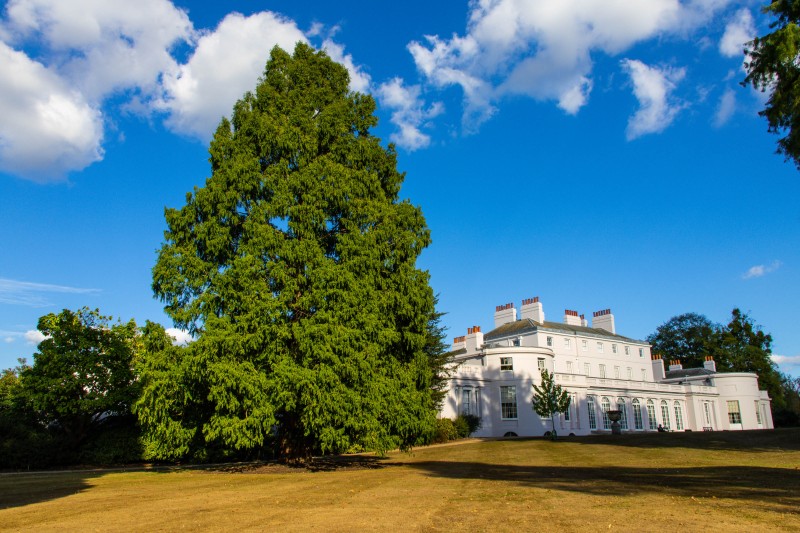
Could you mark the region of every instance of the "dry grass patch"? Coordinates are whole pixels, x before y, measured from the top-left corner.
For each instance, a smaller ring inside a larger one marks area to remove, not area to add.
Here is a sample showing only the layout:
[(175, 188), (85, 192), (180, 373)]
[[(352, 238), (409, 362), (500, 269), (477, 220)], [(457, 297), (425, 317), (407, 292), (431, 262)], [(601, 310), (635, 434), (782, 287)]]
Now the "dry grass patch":
[(161, 472), (73, 473), (0, 476), (0, 528), (17, 531), (86, 530), (117, 531), (231, 530), (250, 531), (440, 531), (501, 531), (521, 528), (554, 531), (606, 531), (611, 530), (662, 531), (666, 529), (719, 531), (746, 530), (800, 530), (800, 430), (768, 432), (708, 433), (572, 438), (553, 443), (542, 439), (484, 440), (461, 445), (415, 449), (412, 454), (394, 453), (385, 459), (363, 456), (333, 458), (318, 462), (313, 469), (293, 469), (278, 465), (234, 465), (201, 470), (178, 470)]

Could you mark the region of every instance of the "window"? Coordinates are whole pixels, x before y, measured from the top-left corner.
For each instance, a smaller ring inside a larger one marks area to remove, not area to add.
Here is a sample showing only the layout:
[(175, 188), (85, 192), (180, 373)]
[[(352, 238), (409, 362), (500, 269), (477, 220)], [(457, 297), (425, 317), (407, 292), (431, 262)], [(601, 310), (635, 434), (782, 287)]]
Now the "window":
[(511, 357), (501, 357), (500, 360), (500, 370), (503, 371), (513, 371), (513, 358)]
[(600, 364), (599, 367), (599, 377), (601, 378), (605, 378), (606, 376), (606, 367), (604, 364)]
[(462, 403), (461, 414), (468, 415), (472, 414), (472, 406), (471, 404), (472, 390), (465, 387), (462, 391)]
[(638, 399), (633, 399), (632, 403), (634, 418), (635, 430), (643, 430), (643, 424), (641, 408), (640, 403)]
[(663, 425), (664, 428), (669, 429), (670, 425), (669, 409), (667, 401), (663, 400), (661, 402), (661, 410)]
[(761, 413), (759, 407), (759, 402), (755, 400), (755, 408), (757, 420), (757, 423), (760, 427), (762, 424), (762, 420)]
[(657, 428), (657, 422), (655, 408), (653, 400), (648, 400), (647, 402), (648, 424), (651, 430)]
[(613, 355), (617, 353), (617, 346), (616, 344), (612, 344), (611, 347)]
[(643, 348), (639, 348), (639, 357), (644, 357), (644, 350)]
[(614, 366), (614, 375), (615, 379), (620, 379), (620, 367), (618, 366)]
[(572, 402), (570, 402), (570, 403), (568, 406), (566, 411), (564, 411), (564, 421), (570, 421), (570, 411), (572, 407)]
[(729, 423), (734, 424), (740, 424), (742, 423), (740, 410), (739, 401), (735, 400), (731, 401), (727, 401), (728, 414), (729, 418)]
[(548, 336), (546, 339), (546, 342), (548, 347), (552, 347), (553, 345), (553, 338), (552, 336)]
[(627, 367), (627, 378), (628, 380), (632, 380), (632, 369), (631, 367)]
[(537, 366), (540, 371), (545, 369), (545, 359), (543, 358), (538, 358), (537, 361)]
[(590, 368), (591, 368), (589, 363), (584, 363), (584, 371), (586, 376), (590, 376)]
[(627, 418), (627, 411), (625, 402), (623, 398), (618, 398), (617, 403), (617, 408), (621, 413), (620, 423), (621, 429), (628, 429)]
[(630, 355), (629, 348), (630, 347), (626, 346), (624, 348), (624, 352), (626, 356)]
[(573, 374), (573, 364), (571, 361), (567, 361), (566, 365), (567, 369), (567, 373)]
[(521, 344), (521, 342), (519, 338), (512, 340), (512, 345), (516, 347), (519, 347)]
[(604, 349), (604, 346), (602, 342), (597, 342), (597, 349), (598, 353), (603, 353)]
[(569, 338), (565, 338), (564, 341), (564, 347), (567, 349), (571, 349), (571, 339)]
[(610, 429), (610, 421), (607, 413), (610, 409), (610, 402), (607, 397), (603, 397), (601, 403), (603, 422), (603, 429)]
[(675, 400), (674, 404), (674, 408), (676, 424), (676, 430), (683, 430), (682, 408), (679, 402)]
[(517, 411), (516, 388), (515, 386), (500, 386), (501, 402), (501, 419), (517, 419)]
[(705, 423), (706, 427), (710, 427), (712, 426), (711, 421), (710, 404), (708, 402), (704, 402), (703, 407), (704, 407)]
[(588, 351), (588, 341), (586, 340), (582, 340), (582, 351)]
[(472, 414), (479, 416), (481, 411), (480, 412), (481, 402), (480, 404), (481, 396), (481, 390), (479, 389), (475, 389), (474, 392), (474, 405)]
[(595, 400), (593, 396), (588, 396), (587, 399), (588, 411), (588, 415), (589, 425), (590, 429), (597, 429), (595, 406)]
[(643, 381), (647, 381), (647, 376), (646, 371), (645, 369), (641, 369), (641, 380)]

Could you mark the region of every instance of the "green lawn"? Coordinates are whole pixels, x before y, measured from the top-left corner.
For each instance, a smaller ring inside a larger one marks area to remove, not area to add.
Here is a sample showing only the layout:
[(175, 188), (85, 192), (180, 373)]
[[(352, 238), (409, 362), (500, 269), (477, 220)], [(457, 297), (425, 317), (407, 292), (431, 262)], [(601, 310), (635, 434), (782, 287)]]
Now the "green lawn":
[(0, 475), (0, 529), (18, 531), (173, 531), (177, 530), (296, 531), (501, 531), (505, 530), (558, 531), (800, 531), (800, 429), (761, 432), (660, 434), (567, 438), (554, 443), (540, 438), (479, 441), (416, 449), (410, 454), (396, 452), (383, 459), (366, 456), (343, 457), (320, 461), (312, 471), (268, 464), (163, 471), (23, 474)]

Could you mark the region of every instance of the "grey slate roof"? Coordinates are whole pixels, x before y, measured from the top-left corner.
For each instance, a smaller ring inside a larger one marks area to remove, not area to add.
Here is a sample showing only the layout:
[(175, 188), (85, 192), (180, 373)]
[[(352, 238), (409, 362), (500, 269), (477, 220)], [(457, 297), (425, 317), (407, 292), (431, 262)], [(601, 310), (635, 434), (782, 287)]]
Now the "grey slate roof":
[(585, 334), (593, 336), (604, 337), (613, 340), (617, 340), (644, 344), (644, 342), (612, 333), (603, 329), (579, 326), (575, 326), (562, 323), (546, 321), (542, 323), (533, 321), (532, 319), (527, 318), (504, 324), (485, 334), (484, 341), (488, 341), (509, 336), (535, 332), (539, 329), (558, 331), (570, 334)]
[(689, 368), (691, 369), (686, 369), (670, 371), (665, 371), (665, 379), (670, 379), (690, 377), (705, 376), (712, 375), (716, 373), (704, 368)]

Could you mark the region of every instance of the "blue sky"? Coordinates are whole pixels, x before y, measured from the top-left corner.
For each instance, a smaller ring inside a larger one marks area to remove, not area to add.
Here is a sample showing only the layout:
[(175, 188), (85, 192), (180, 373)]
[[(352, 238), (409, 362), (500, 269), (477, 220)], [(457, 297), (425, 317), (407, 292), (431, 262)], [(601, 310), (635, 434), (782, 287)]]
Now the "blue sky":
[(253, 89), (271, 48), (305, 40), (349, 67), (352, 89), (373, 93), (378, 103), (379, 137), (398, 144), (400, 169), (408, 172), (402, 194), (423, 208), (434, 240), (419, 264), (429, 270), (451, 338), (475, 324), (489, 330), (495, 305), (539, 295), (549, 320), (561, 320), (566, 307), (587, 314), (611, 307), (620, 334), (642, 339), (675, 314), (693, 311), (725, 323), (733, 306), (746, 311), (772, 336), (780, 369), (800, 376), (800, 331), (795, 314), (800, 295), (800, 177), (795, 166), (774, 153), (776, 140), (757, 113), (766, 97), (738, 84), (744, 78), (742, 44), (768, 27), (757, 2), (717, 0), (638, 0), (421, 2), (413, 0), (374, 7), (363, 2), (199, 2), (80, 0), (15, 0), (4, 3), (0, 24), (0, 258), (0, 369), (34, 353), (38, 316), (86, 305), (123, 319), (152, 320), (171, 325), (150, 291), (151, 270), (164, 233), (163, 207), (184, 205), (185, 193), (208, 178), (207, 143), (218, 121), (245, 91)]

